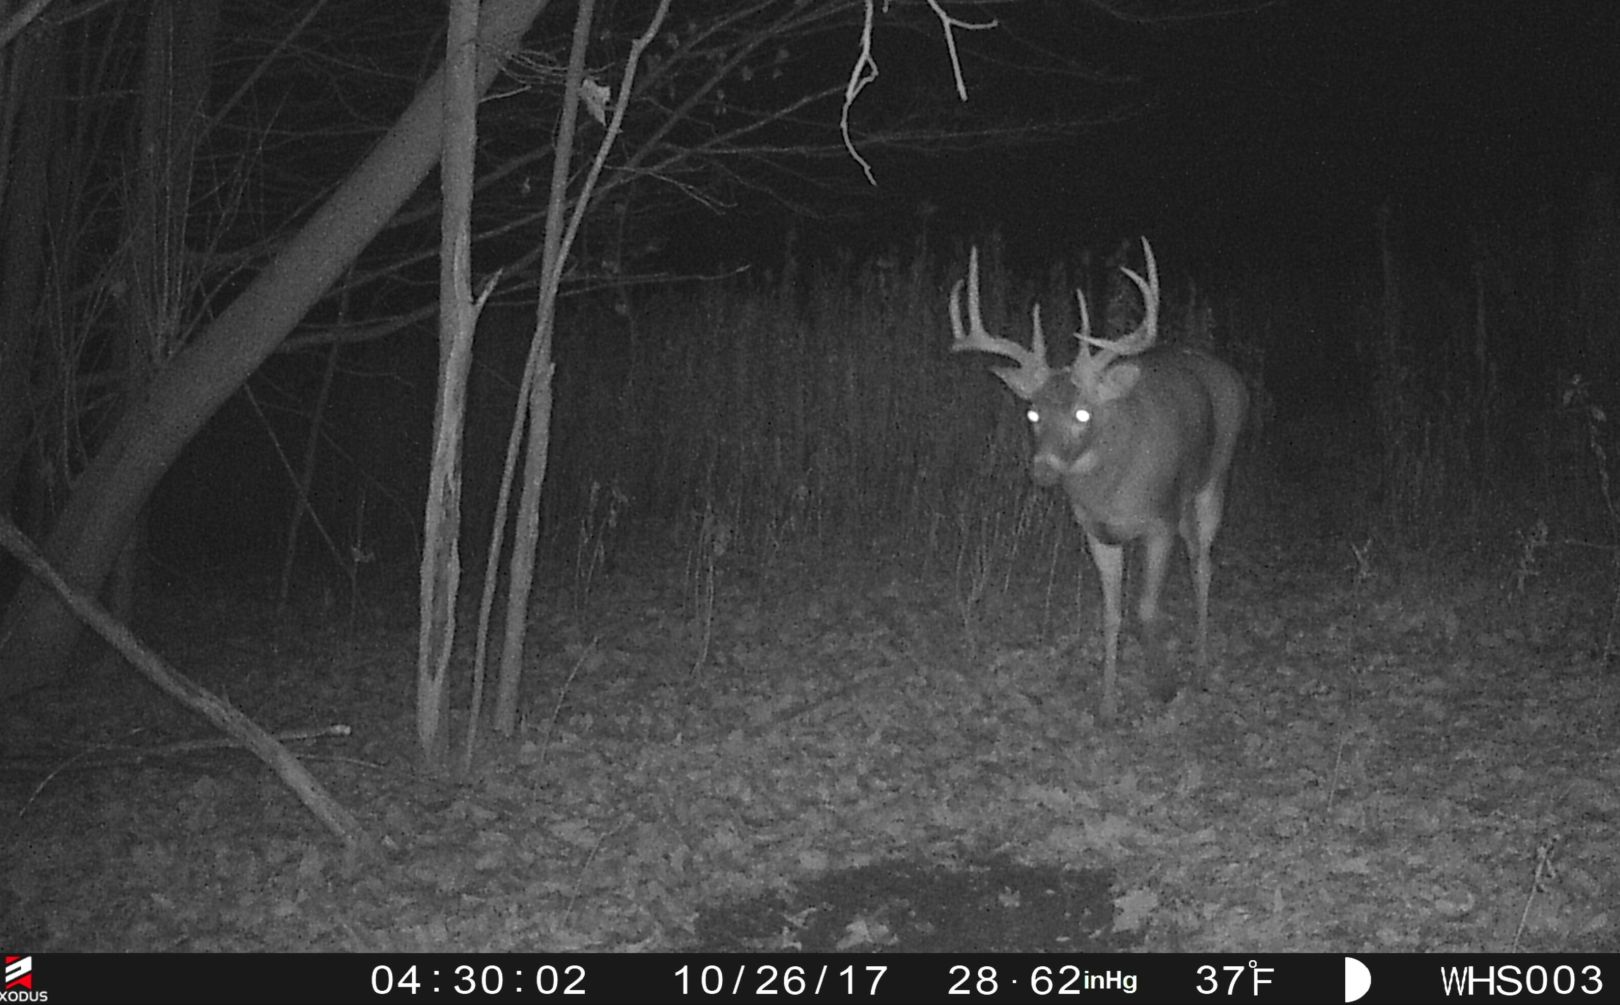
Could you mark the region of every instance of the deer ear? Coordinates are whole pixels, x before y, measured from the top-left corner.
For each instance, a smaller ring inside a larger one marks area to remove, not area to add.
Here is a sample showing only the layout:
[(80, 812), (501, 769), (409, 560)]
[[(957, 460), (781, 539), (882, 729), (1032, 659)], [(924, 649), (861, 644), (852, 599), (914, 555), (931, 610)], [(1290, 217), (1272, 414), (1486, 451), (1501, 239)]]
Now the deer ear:
[(1131, 391), (1141, 375), (1141, 368), (1133, 362), (1117, 362), (1105, 369), (1098, 379), (1097, 391), (1099, 400), (1103, 402), (1111, 402), (1126, 395)]

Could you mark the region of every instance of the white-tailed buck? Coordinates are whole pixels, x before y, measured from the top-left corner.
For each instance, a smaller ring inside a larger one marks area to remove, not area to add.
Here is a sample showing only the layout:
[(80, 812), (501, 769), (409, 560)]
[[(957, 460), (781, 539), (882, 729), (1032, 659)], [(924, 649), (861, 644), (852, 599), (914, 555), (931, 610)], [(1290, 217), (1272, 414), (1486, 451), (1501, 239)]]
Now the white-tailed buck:
[(1167, 700), (1177, 692), (1176, 676), (1167, 671), (1158, 604), (1174, 539), (1179, 533), (1191, 558), (1198, 617), (1196, 682), (1203, 688), (1208, 671), (1208, 615), (1212, 542), (1220, 524), (1230, 466), (1249, 402), (1244, 380), (1231, 366), (1193, 347), (1156, 346), (1160, 293), (1152, 247), (1143, 239), (1147, 279), (1127, 267), (1121, 269), (1143, 293), (1144, 318), (1134, 332), (1116, 341), (1092, 337), (1084, 294), (1077, 290), (1080, 317), (1079, 354), (1071, 368), (1056, 370), (1047, 364), (1038, 304), (1032, 312), (1032, 348), (987, 333), (980, 316), (977, 250), (972, 253), (967, 281), (968, 329), (963, 331), (960, 280), (951, 293), (952, 351), (981, 351), (1006, 357), (1018, 365), (993, 369), (1012, 391), (1028, 403), (1035, 443), (1031, 474), (1038, 486), (1062, 485), (1100, 573), (1104, 602), (1105, 653), (1101, 715), (1106, 720), (1116, 712), (1116, 669), (1121, 622), (1124, 546), (1140, 539), (1146, 566), (1138, 608), (1146, 659), (1160, 696)]

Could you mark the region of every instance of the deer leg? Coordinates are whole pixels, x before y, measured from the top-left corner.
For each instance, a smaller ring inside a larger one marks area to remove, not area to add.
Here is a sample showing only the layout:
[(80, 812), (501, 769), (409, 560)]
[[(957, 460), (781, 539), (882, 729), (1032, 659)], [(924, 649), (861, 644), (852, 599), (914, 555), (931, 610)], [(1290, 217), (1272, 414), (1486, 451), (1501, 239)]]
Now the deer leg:
[(1105, 652), (1100, 720), (1109, 721), (1117, 710), (1115, 684), (1119, 637), (1122, 621), (1122, 587), (1124, 560), (1123, 546), (1108, 544), (1088, 534), (1088, 545), (1100, 576), (1104, 603), (1103, 621)]
[(1217, 486), (1210, 486), (1196, 495), (1194, 499), (1193, 527), (1183, 529), (1192, 570), (1197, 607), (1197, 664), (1195, 681), (1201, 690), (1207, 687), (1209, 667), (1208, 638), (1208, 613), (1212, 568), (1211, 547), (1222, 517), (1222, 494)]
[(1164, 582), (1174, 535), (1167, 533), (1153, 533), (1143, 540), (1145, 557), (1144, 580), (1138, 606), (1138, 614), (1142, 628), (1143, 646), (1151, 686), (1156, 696), (1165, 701), (1172, 700), (1177, 690), (1177, 677), (1170, 669), (1164, 646), (1163, 628), (1159, 610), (1159, 599)]

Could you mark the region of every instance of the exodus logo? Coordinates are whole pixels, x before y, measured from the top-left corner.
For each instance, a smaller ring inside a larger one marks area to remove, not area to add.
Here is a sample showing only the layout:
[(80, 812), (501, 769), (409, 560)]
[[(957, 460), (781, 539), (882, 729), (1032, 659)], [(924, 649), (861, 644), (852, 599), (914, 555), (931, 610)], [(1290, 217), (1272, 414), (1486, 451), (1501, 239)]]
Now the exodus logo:
[(45, 990), (33, 990), (33, 961), (30, 955), (8, 955), (3, 955), (4, 965), (4, 978), (3, 989), (0, 989), (0, 1003), (43, 1003), (48, 1001), (48, 994)]

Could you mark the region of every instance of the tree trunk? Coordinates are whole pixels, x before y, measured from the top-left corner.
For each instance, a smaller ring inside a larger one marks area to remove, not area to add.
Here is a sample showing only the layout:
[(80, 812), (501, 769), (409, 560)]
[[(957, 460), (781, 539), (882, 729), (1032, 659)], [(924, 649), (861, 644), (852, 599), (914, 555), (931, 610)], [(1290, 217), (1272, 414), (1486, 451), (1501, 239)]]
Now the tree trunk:
[[(0, 514), (11, 513), (30, 422), (30, 380), (38, 328), (34, 318), (43, 271), (42, 243), (48, 199), (48, 160), (57, 147), (61, 79), (61, 39), (59, 29), (45, 28), (28, 31), (12, 49), (5, 70), (16, 87), (4, 90), (0, 119), (16, 123), (5, 142), (0, 144), (0, 162), (11, 165), (0, 188), (0, 283)], [(4, 597), (6, 579), (0, 576), (0, 600)], [(28, 524), (42, 515), (28, 513), (24, 522)]]
[[(530, 358), (532, 369), (528, 406), (528, 443), (523, 465), (523, 484), (509, 570), (507, 605), (493, 727), (503, 736), (511, 736), (517, 724), (517, 705), (528, 627), (527, 613), (538, 542), (539, 503), (549, 457), (553, 375), (552, 350), (556, 297), (567, 248), (564, 242), (564, 222), (581, 84), (595, 0), (581, 0), (578, 8), (554, 156), (542, 260), (542, 279), (537, 308), (537, 323)], [(578, 195), (582, 204), (590, 199), (588, 189)]]
[[(132, 136), (128, 159), (137, 177), (124, 211), (125, 241), (134, 251), (128, 258), (128, 295), (114, 350), (121, 359), (119, 411), (138, 399), (168, 357), (178, 350), (184, 311), (194, 289), (187, 262), (187, 233), (195, 152), (205, 124), (213, 45), (218, 25), (221, 0), (155, 0), (148, 17), (138, 131)], [(137, 512), (103, 593), (105, 606), (121, 621), (133, 624), (135, 603), (145, 569), (145, 518)]]
[(449, 722), (449, 668), (454, 645), (460, 576), (461, 472), (466, 394), (476, 316), (470, 285), (471, 221), (476, 154), (476, 116), (475, 45), (479, 14), (476, 0), (452, 0), (447, 28), (445, 123), (441, 167), (440, 349), (432, 463), (424, 523), (423, 553), (419, 575), (419, 625), (417, 707), (419, 755), (424, 773), (439, 774), (445, 768)]
[[(444, 77), (436, 73), (376, 147), (258, 278), (185, 349), (170, 360), (126, 411), (81, 478), (44, 550), (71, 585), (91, 593), (99, 589), (150, 493), (189, 440), (274, 349), (411, 194), (439, 159)], [(29, 579), (19, 591), (0, 630), (0, 670), (9, 689), (36, 683), (63, 666), (79, 634), (79, 623), (54, 594)], [(482, 92), (548, 0), (491, 0), (484, 12), (478, 81)]]
[[(524, 484), (509, 569), (506, 617), (494, 725), (502, 735), (510, 735), (516, 725), (518, 696), (527, 631), (527, 615), (538, 537), (538, 509), (549, 457), (553, 370), (551, 352), (556, 302), (564, 266), (608, 155), (621, 131), (638, 65), (666, 19), (672, 0), (659, 0), (645, 30), (631, 45), (610, 121), (601, 107), (596, 114), (605, 131), (592, 163), (579, 184), (567, 224), (569, 172), (594, 2), (583, 0), (579, 6), (555, 149), (542, 260), (536, 329), (521, 385), (527, 413), (529, 439), (523, 469)], [(499, 552), (499, 536), (504, 524), (505, 493), (523, 420), (516, 418), (510, 443), (491, 551), (491, 570)]]

